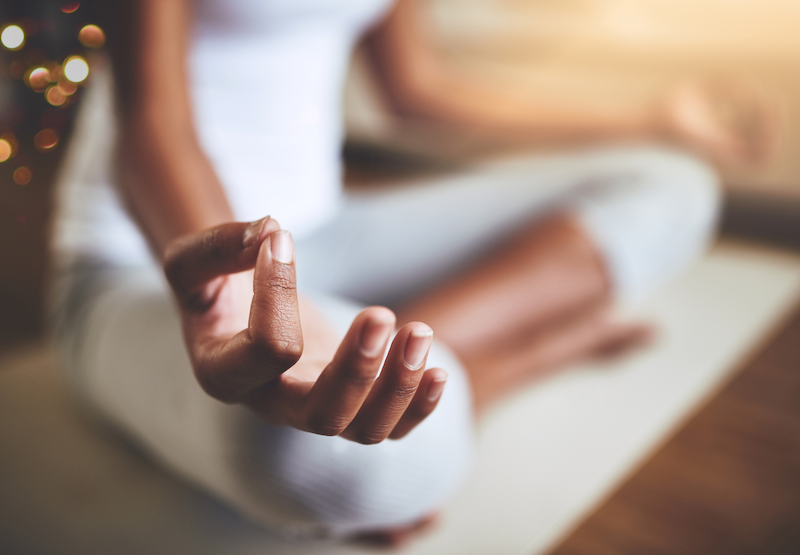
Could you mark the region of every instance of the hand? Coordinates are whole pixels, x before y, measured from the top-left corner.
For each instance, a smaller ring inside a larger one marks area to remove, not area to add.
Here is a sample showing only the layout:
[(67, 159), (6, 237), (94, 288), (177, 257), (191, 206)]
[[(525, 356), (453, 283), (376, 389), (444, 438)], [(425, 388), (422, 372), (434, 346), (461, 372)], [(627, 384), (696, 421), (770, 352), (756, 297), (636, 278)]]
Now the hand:
[[(295, 284), (294, 250), (291, 236), (270, 218), (252, 223), (229, 223), (173, 241), (166, 250), (163, 267), (180, 306), (185, 340), (196, 379), (209, 395), (223, 402), (245, 404), (269, 423), (286, 425), (314, 433), (341, 436), (366, 445), (405, 436), (435, 409), (447, 376), (442, 369), (424, 369), (432, 337), (430, 327), (418, 322), (408, 324), (399, 330), (382, 365), (383, 356), (395, 325), (394, 313), (383, 307), (368, 307), (357, 316), (332, 358), (325, 359), (319, 332), (304, 338)], [(242, 287), (253, 268), (252, 293)], [(320, 330), (319, 322), (310, 322), (307, 329)], [(313, 356), (304, 356), (304, 339), (309, 341), (306, 351)]]
[(780, 120), (775, 109), (775, 100), (757, 86), (739, 80), (719, 80), (687, 81), (672, 89), (660, 105), (660, 126), (668, 135), (700, 150), (721, 162), (735, 166), (752, 165), (764, 162), (774, 151), (781, 135)]

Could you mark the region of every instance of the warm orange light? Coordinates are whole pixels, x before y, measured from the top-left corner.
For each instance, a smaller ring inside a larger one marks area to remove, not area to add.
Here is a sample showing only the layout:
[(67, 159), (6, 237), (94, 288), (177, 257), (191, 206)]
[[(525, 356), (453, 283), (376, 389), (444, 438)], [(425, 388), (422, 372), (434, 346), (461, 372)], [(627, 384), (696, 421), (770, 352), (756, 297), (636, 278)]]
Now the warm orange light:
[(25, 185), (29, 184), (32, 178), (32, 174), (29, 168), (22, 166), (16, 169), (13, 174), (13, 178), (16, 184), (21, 185)]
[(67, 2), (61, 7), (61, 11), (64, 13), (74, 13), (80, 6), (80, 2)]
[(48, 60), (41, 65), (49, 71), (50, 82), (57, 82), (62, 76), (61, 65), (54, 61)]
[(67, 97), (60, 89), (57, 85), (49, 87), (46, 92), (45, 95), (46, 100), (53, 106), (61, 106), (66, 101)]
[(74, 94), (77, 90), (77, 85), (66, 79), (61, 79), (58, 83), (58, 88), (63, 95), (68, 96)]
[(32, 70), (28, 77), (28, 82), (33, 90), (41, 91), (45, 89), (50, 82), (50, 73), (45, 67), (39, 67)]
[(0, 139), (0, 163), (7, 161), (11, 157), (12, 151), (12, 147), (10, 143), (4, 139)]
[(10, 155), (11, 157), (15, 156), (18, 149), (18, 142), (15, 135), (12, 133), (4, 133), (0, 138), (4, 141), (10, 145), (11, 151)]
[(92, 48), (99, 48), (103, 46), (106, 39), (104, 31), (96, 25), (91, 24), (83, 27), (80, 31), (78, 36), (79, 40), (84, 46)]
[(89, 67), (85, 59), (79, 56), (72, 56), (66, 60), (63, 66), (63, 72), (66, 78), (74, 83), (79, 83), (83, 81), (88, 77), (89, 71)]
[(38, 132), (34, 138), (34, 147), (41, 152), (47, 152), (56, 146), (58, 142), (58, 136), (54, 130), (47, 128)]

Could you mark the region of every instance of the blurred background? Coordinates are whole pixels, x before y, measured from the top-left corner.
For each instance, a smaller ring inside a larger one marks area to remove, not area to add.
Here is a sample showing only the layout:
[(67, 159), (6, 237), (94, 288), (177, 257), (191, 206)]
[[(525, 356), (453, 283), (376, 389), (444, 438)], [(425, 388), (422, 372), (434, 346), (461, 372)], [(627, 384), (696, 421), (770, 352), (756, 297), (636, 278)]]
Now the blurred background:
[[(724, 180), (731, 190), (797, 198), (800, 172), (800, 86), (800, 42), (795, 25), (800, 19), (800, 4), (787, 0), (700, 0), (428, 0), (429, 16), (438, 46), (450, 62), (463, 71), (516, 89), (533, 90), (542, 97), (568, 99), (576, 106), (594, 106), (615, 113), (655, 102), (678, 84), (689, 80), (721, 81), (731, 87), (726, 91), (717, 91), (720, 111), (736, 97), (734, 80), (760, 87), (784, 130), (778, 149), (765, 164), (749, 168), (727, 164), (722, 167)], [(357, 105), (349, 105), (351, 113), (359, 109)], [(356, 131), (360, 122), (351, 122)]]
[[(769, 119), (769, 153), (756, 163), (716, 159), (726, 190), (721, 234), (800, 251), (800, 32), (800, 2), (789, 0), (426, 0), (425, 7), (429, 26), (441, 55), (459, 71), (521, 90), (533, 89), (544, 98), (567, 99), (577, 107), (590, 106), (613, 113), (652, 105), (680, 92), (684, 83), (702, 83), (717, 117), (747, 127), (749, 115), (732, 113), (737, 96), (755, 94), (762, 109), (758, 117)], [(91, 68), (103, 63), (101, 34), (80, 31), (96, 22), (86, 3), (35, 0), (1, 1), (0, 29), (16, 26), (24, 34), (23, 43), (4, 33), (0, 52), (0, 351), (40, 340), (47, 324), (43, 311), (48, 263), (48, 239), (54, 177), (65, 150), (84, 84), (91, 81)], [(348, 142), (344, 149), (348, 187), (358, 187), (418, 171), (427, 172), (520, 147), (423, 128), (396, 115), (382, 98), (362, 53), (356, 52), (345, 96)], [(762, 488), (760, 478), (746, 483), (747, 493), (737, 497), (727, 488), (703, 488), (718, 475), (712, 465), (694, 475), (698, 482), (683, 481), (684, 490), (727, 492), (716, 498), (715, 510), (725, 506), (726, 499), (750, 502), (763, 513), (762, 530), (777, 530), (775, 540), (760, 551), (710, 550), (704, 553), (796, 553), (800, 548), (800, 488), (796, 466), (800, 453), (796, 440), (800, 415), (796, 401), (787, 400), (789, 408), (778, 418), (758, 421), (781, 432), (779, 439), (754, 435), (746, 450), (737, 442), (734, 453), (772, 453), (768, 458), (751, 458), (752, 465), (724, 476), (730, 484), (763, 472), (784, 477)], [(682, 455), (639, 478), (639, 489), (629, 491), (629, 501), (654, 484), (662, 484), (665, 475), (679, 476), (689, 466), (686, 459), (709, 461), (717, 455), (696, 451), (730, 422), (730, 413), (713, 412), (685, 438)], [(791, 391), (799, 357), (800, 321), (796, 317), (791, 329), (779, 338), (778, 350), (759, 363), (775, 377), (768, 387)], [(598, 535), (616, 529), (621, 533), (634, 533), (622, 525), (631, 506), (619, 501), (602, 517)], [(731, 522), (758, 525), (748, 515), (717, 521), (703, 513), (717, 539), (726, 537)], [(65, 69), (69, 60), (86, 60), (89, 74), (69, 76)], [(565, 139), (540, 138), (524, 148), (548, 149), (563, 145)], [(750, 379), (736, 386), (766, 396), (767, 385)], [(574, 540), (563, 553), (590, 552), (592, 544)], [(744, 427), (756, 419), (740, 411), (734, 420)], [(32, 73), (37, 68), (47, 69), (47, 75)]]
[[(775, 148), (761, 164), (718, 162), (729, 197), (725, 230), (791, 245), (799, 237), (795, 214), (800, 208), (800, 53), (796, 22), (800, 20), (800, 4), (791, 0), (451, 0), (426, 0), (427, 21), (443, 57), (460, 71), (515, 88), (535, 90), (543, 98), (567, 99), (577, 107), (592, 106), (612, 113), (652, 104), (686, 82), (707, 83), (718, 104), (721, 118), (741, 84), (757, 89), (775, 124)], [(77, 40), (78, 31), (93, 18), (89, 6), (73, 2), (17, 2), (4, 0), (0, 11), (3, 26), (17, 22), (26, 32), (26, 44), (22, 51), (0, 48), (0, 132), (15, 134), (20, 151), (0, 164), (0, 343), (35, 337), (43, 329), (42, 308), (50, 193), (55, 168), (67, 142), (80, 90), (53, 105), (45, 91), (28, 83), (25, 73), (45, 62), (60, 63), (72, 55), (86, 55), (87, 48)], [(345, 100), (351, 145), (346, 151), (352, 184), (374, 180), (375, 174), (405, 172), (416, 163), (479, 156), (498, 147), (473, 140), (464, 146), (458, 137), (430, 140), (387, 114), (363, 73), (369, 72), (357, 57)], [(34, 137), (44, 129), (54, 130), (56, 143), (44, 149), (34, 146)], [(21, 165), (31, 170), (30, 180), (20, 185), (12, 175)], [(534, 146), (548, 148), (546, 139)]]

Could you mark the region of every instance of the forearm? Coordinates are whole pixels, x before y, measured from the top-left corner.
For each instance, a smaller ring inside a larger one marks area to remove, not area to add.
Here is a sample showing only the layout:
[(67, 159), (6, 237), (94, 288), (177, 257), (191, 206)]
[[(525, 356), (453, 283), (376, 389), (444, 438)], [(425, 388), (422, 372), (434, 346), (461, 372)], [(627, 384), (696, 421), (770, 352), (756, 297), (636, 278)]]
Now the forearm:
[(507, 136), (532, 137), (630, 137), (653, 136), (659, 133), (656, 108), (647, 104), (617, 109), (594, 105), (590, 102), (575, 103), (543, 95), (531, 90), (505, 88), (495, 83), (482, 84), (479, 80), (444, 69), (434, 78), (428, 79), (427, 83), (406, 92), (403, 99), (394, 103), (404, 114), (448, 125), (464, 127)]
[(208, 228), (234, 219), (222, 186), (209, 161), (198, 144), (193, 129), (178, 131), (152, 113), (132, 116), (122, 126), (119, 160), (122, 192), (129, 209), (147, 238), (155, 254), (160, 257), (169, 242), (176, 237)]
[(387, 18), (369, 37), (368, 46), (377, 74), (394, 109), (406, 116), (426, 119), (449, 125), (480, 129), (485, 132), (526, 137), (546, 135), (575, 136), (638, 136), (659, 133), (658, 105), (654, 103), (610, 109), (590, 102), (575, 103), (553, 94), (548, 97), (530, 87), (504, 85), (461, 70), (444, 57), (432, 38), (434, 31), (427, 26), (425, 16), (415, 0), (401, 0)]
[(130, 0), (110, 11), (114, 42), (110, 44), (114, 64), (120, 126), (119, 168), (121, 189), (125, 200), (157, 256), (162, 254), (166, 245), (175, 237), (207, 228), (232, 219), (232, 214), (223, 189), (196, 137), (186, 75), (186, 57), (190, 4), (184, 0)]

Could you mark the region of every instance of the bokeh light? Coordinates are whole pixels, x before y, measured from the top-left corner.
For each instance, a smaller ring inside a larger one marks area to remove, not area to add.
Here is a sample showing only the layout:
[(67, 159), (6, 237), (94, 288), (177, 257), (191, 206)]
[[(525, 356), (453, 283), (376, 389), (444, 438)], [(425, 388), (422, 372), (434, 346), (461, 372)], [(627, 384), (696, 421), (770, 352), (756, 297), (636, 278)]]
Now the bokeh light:
[(0, 138), (4, 141), (10, 145), (11, 151), (10, 156), (12, 157), (16, 155), (18, 148), (18, 142), (16, 136), (12, 133), (4, 133)]
[(61, 11), (64, 13), (74, 13), (80, 6), (80, 2), (68, 2), (63, 5), (62, 4)]
[(77, 90), (77, 85), (74, 83), (66, 79), (62, 79), (58, 82), (57, 86), (61, 93), (67, 96), (74, 94)]
[(0, 42), (8, 49), (13, 50), (17, 50), (23, 46), (25, 39), (25, 34), (21, 27), (14, 25), (6, 26), (0, 34)]
[(83, 81), (88, 77), (89, 71), (89, 67), (86, 61), (81, 56), (73, 56), (67, 59), (63, 67), (63, 71), (66, 78), (74, 83), (79, 83)]
[(12, 151), (12, 147), (10, 143), (4, 139), (0, 139), (0, 163), (7, 161), (11, 157)]
[(13, 178), (15, 183), (19, 185), (25, 185), (29, 184), (32, 178), (32, 174), (30, 169), (25, 166), (21, 166), (16, 169), (13, 174)]
[(45, 67), (39, 67), (32, 70), (28, 77), (28, 82), (33, 90), (42, 91), (50, 84), (50, 73)]
[(42, 66), (49, 71), (50, 78), (50, 82), (57, 82), (62, 76), (62, 70), (61, 65), (54, 61), (48, 60), (43, 63)]
[(54, 129), (46, 128), (37, 133), (34, 138), (34, 147), (41, 152), (46, 152), (55, 147), (58, 143), (59, 138)]
[(104, 31), (96, 25), (91, 24), (85, 26), (80, 30), (78, 38), (84, 46), (92, 48), (99, 48), (103, 46), (106, 39)]
[(45, 93), (45, 97), (48, 102), (49, 103), (54, 106), (62, 106), (67, 99), (67, 95), (62, 92), (59, 86), (55, 85), (49, 87)]

